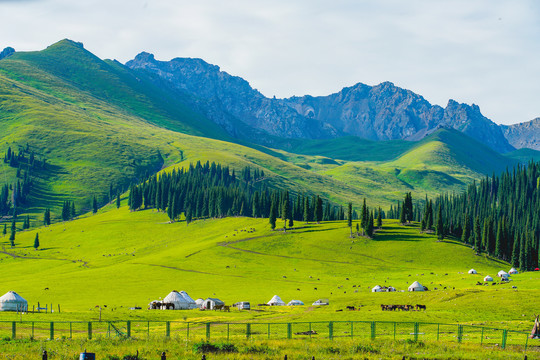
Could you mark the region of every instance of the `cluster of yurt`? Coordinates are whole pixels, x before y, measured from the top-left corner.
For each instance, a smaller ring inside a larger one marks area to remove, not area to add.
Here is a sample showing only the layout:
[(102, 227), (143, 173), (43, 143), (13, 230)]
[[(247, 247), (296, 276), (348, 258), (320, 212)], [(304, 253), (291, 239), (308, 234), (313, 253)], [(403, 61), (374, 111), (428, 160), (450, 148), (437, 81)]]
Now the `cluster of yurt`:
[[(497, 273), (497, 277), (499, 277), (503, 280), (509, 280), (510, 275), (515, 275), (519, 273), (518, 270), (513, 267), (507, 272), (506, 272), (502, 270)], [(483, 280), (485, 282), (492, 282), (495, 280), (490, 275), (486, 275)], [(478, 274), (476, 270), (475, 269), (471, 269), (467, 272), (470, 274)]]
[(388, 287), (377, 285), (370, 290), (373, 292), (395, 292), (396, 290), (395, 288), (391, 286)]
[(26, 312), (28, 309), (28, 302), (18, 294), (13, 291), (8, 291), (7, 293), (0, 297), (0, 311), (7, 311)]
[(169, 310), (167, 309), (176, 310), (186, 310), (193, 309), (197, 308), (197, 303), (184, 291), (179, 291), (174, 290), (166, 296), (163, 300), (156, 300), (152, 301), (149, 305), (149, 309), (154, 309)]
[(274, 295), (271, 300), (267, 303), (267, 305), (272, 306), (295, 306), (304, 305), (304, 303), (300, 300), (292, 300), (287, 303), (284, 302), (278, 295)]

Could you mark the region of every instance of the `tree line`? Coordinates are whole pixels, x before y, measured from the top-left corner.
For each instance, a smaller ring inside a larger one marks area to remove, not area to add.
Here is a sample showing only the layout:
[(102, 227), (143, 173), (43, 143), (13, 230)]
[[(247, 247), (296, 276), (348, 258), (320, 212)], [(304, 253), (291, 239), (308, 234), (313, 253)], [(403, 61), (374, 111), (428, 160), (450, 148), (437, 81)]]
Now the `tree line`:
[(344, 209), (329, 202), (316, 195), (311, 196), (300, 194), (292, 197), (288, 190), (269, 189), (262, 180), (265, 172), (245, 167), (238, 176), (226, 166), (213, 162), (199, 163), (189, 165), (188, 169), (174, 169), (170, 172), (153, 175), (147, 180), (141, 183), (130, 187), (128, 204), (131, 211), (152, 208), (167, 213), (171, 222), (178, 220), (183, 213), (187, 224), (194, 219), (211, 218), (220, 218), (230, 216), (243, 216), (259, 218), (268, 218), (273, 228), (277, 226), (276, 220), (280, 218), (284, 221), (284, 228), (291, 227), (294, 221), (316, 221), (345, 219), (345, 213)]

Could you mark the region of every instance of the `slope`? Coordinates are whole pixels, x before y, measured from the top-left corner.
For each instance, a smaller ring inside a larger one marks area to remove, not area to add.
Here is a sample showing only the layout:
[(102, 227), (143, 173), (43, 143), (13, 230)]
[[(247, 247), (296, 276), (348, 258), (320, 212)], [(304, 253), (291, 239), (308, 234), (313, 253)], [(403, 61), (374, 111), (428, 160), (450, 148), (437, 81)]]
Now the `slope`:
[[(121, 312), (120, 307), (144, 306), (154, 299), (165, 296), (171, 289), (186, 290), (193, 297), (219, 297), (228, 304), (242, 300), (255, 304), (267, 302), (276, 293), (284, 299), (299, 298), (308, 304), (319, 298), (329, 298), (332, 305), (328, 311), (296, 312), (299, 319), (322, 319), (392, 317), (392, 314), (380, 313), (380, 302), (427, 303), (430, 311), (398, 315), (405, 319), (448, 321), (521, 320), (521, 314), (535, 311), (530, 303), (508, 304), (517, 296), (508, 285), (481, 289), (474, 285), (486, 274), (494, 275), (500, 268), (507, 269), (509, 265), (478, 256), (468, 247), (449, 241), (437, 242), (434, 235), (420, 234), (415, 226), (399, 226), (393, 221), (386, 221), (374, 240), (362, 238), (349, 239), (346, 222), (329, 222), (318, 224), (303, 224), (286, 233), (270, 231), (267, 219), (231, 218), (217, 220), (196, 221), (187, 226), (184, 221), (168, 224), (165, 214), (149, 210), (133, 212), (124, 207), (70, 222), (39, 229), (41, 251), (32, 250), (35, 230), (19, 234), (15, 248), (6, 248), (0, 255), (0, 270), (4, 274), (3, 289), (15, 289), (33, 304), (38, 302), (60, 304), (70, 319), (89, 316), (88, 309), (99, 303), (118, 309), (120, 316), (154, 317), (215, 317), (207, 313), (193, 312), (162, 315), (150, 312), (129, 315)], [(375, 284), (391, 285), (400, 290), (404, 289), (416, 279), (433, 290), (425, 294), (373, 294), (370, 290)], [(537, 293), (540, 286), (538, 274), (516, 275), (513, 284), (518, 286), (522, 298)], [(512, 305), (514, 310), (503, 314), (477, 310), (477, 303), (493, 305), (495, 300), (505, 309)], [(360, 312), (337, 314), (334, 310), (358, 302), (368, 307)], [(264, 311), (245, 315), (257, 318), (275, 316), (279, 319), (284, 312)], [(479, 275), (462, 275), (470, 268), (478, 269)], [(461, 298), (459, 312), (454, 311), (455, 298)], [(500, 303), (501, 296), (508, 300)]]

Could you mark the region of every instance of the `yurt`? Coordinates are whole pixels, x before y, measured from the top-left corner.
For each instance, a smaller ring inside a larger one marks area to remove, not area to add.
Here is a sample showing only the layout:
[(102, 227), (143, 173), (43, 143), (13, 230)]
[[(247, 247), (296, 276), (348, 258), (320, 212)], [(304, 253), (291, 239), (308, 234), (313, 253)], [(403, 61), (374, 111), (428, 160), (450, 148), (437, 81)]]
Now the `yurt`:
[(370, 290), (373, 292), (382, 292), (383, 290), (381, 286), (379, 285), (377, 285)]
[(189, 309), (194, 309), (198, 307), (195, 301), (184, 291), (180, 291), (180, 295), (185, 299), (188, 304)]
[(315, 301), (312, 305), (314, 306), (329, 305), (329, 300), (327, 299), (319, 299)]
[(408, 291), (425, 291), (423, 286), (417, 281), (413, 282), (408, 288)]
[(298, 300), (291, 300), (288, 304), (287, 302), (287, 306), (293, 306), (304, 305), (304, 303), (302, 301)]
[(397, 291), (396, 288), (392, 287), (393, 286), (389, 286), (387, 290), (389, 292), (395, 292)]
[(278, 295), (274, 295), (270, 301), (267, 304), (271, 306), (282, 306), (286, 305)]
[(199, 308), (201, 308), (201, 307), (204, 303), (204, 299), (200, 298), (199, 297), (196, 301), (195, 299), (196, 306)]
[(477, 274), (477, 271), (474, 269), (470, 269), (468, 272), (468, 274)]
[(491, 276), (487, 275), (484, 279), (484, 282), (493, 282), (493, 278)]
[(14, 291), (9, 291), (0, 298), (0, 311), (17, 311), (26, 312), (28, 307), (28, 302)]
[(512, 275), (517, 274), (518, 274), (518, 273), (517, 269), (516, 269), (512, 267), (509, 271), (508, 274)]
[(508, 278), (509, 274), (502, 270), (498, 272), (497, 276), (503, 278)]
[(180, 293), (176, 291), (173, 291), (167, 295), (162, 301), (163, 305), (169, 304), (173, 304), (174, 306), (174, 310), (185, 310), (190, 308), (189, 304), (186, 300)]
[(225, 303), (219, 299), (215, 298), (207, 298), (204, 302), (202, 306), (203, 309), (213, 310), (216, 306), (223, 306)]

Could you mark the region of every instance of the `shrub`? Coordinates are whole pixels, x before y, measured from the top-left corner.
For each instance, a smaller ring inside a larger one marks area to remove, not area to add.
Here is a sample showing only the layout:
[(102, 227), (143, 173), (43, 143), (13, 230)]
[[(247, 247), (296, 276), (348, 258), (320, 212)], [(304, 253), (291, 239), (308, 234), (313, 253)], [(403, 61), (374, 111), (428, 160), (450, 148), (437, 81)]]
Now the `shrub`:
[(326, 350), (327, 353), (332, 354), (338, 354), (340, 353), (340, 349), (338, 348), (330, 347), (329, 346)]
[(205, 341), (201, 341), (196, 343), (193, 345), (193, 351), (197, 353), (214, 353), (220, 351), (219, 347), (209, 342)]
[(233, 344), (229, 343), (221, 343), (217, 345), (220, 351), (221, 352), (234, 353), (238, 352), (238, 351), (237, 347)]
[(378, 354), (380, 351), (372, 346), (373, 345), (358, 345), (354, 347), (353, 348), (353, 352), (356, 353), (365, 353)]

